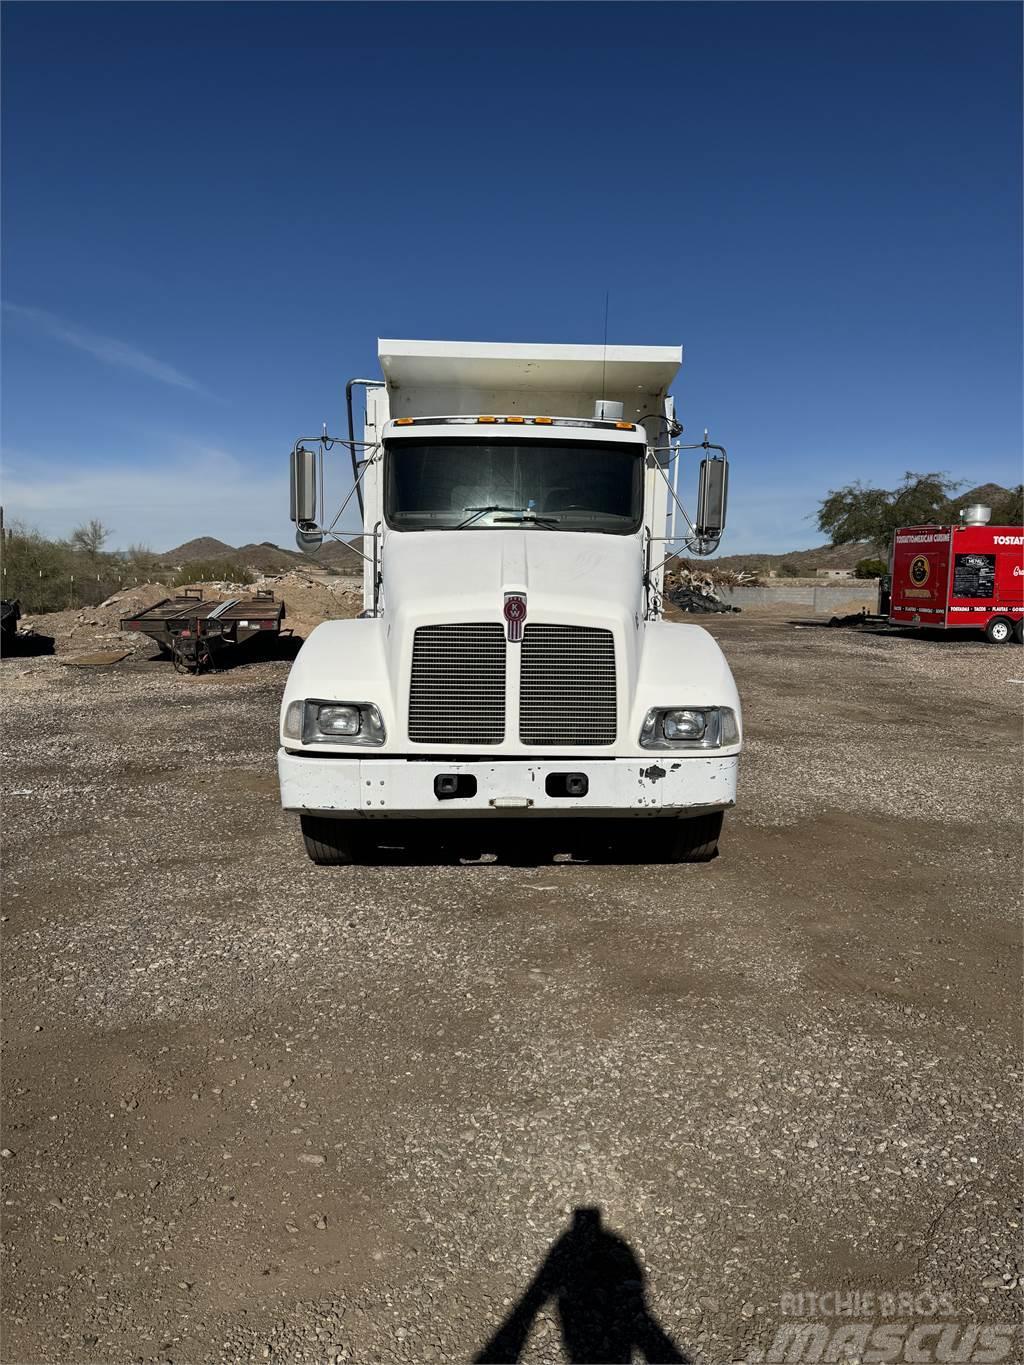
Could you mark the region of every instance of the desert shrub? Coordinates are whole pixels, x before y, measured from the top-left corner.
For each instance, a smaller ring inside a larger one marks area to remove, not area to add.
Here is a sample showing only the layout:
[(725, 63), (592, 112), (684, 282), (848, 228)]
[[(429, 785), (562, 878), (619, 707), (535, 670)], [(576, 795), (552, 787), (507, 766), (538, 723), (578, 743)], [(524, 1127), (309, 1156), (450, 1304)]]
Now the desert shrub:
[(23, 615), (38, 614), (76, 607), (96, 605), (135, 580), (144, 581), (148, 575), (119, 555), (90, 548), (96, 538), (89, 535), (89, 545), (80, 548), (80, 541), (48, 539), (33, 529), (16, 524), (4, 538), (0, 555), (2, 588), (0, 596), (20, 600)]

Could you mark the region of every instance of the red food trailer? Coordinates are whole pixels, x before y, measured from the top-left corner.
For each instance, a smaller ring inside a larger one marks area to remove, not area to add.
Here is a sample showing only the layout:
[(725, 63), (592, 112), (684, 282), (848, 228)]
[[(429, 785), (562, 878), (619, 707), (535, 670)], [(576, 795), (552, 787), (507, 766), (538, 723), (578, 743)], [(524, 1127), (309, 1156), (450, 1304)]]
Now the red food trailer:
[(892, 587), (889, 620), (894, 624), (944, 629), (971, 629), (982, 631), (992, 644), (1024, 639), (1024, 526), (994, 526), (970, 520), (959, 526), (922, 526), (899, 528), (894, 534), (891, 558)]

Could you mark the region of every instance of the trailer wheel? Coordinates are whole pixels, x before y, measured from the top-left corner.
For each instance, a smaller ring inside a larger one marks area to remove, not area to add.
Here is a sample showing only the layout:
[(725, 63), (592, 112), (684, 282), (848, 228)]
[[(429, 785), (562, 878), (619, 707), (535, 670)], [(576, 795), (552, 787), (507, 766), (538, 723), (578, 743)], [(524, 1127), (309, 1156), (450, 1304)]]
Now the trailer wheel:
[(716, 856), (723, 822), (723, 812), (717, 811), (694, 817), (683, 817), (672, 821), (673, 828), (668, 839), (666, 849), (666, 860), (674, 863), (689, 862), (708, 862)]
[(1019, 644), (1024, 643), (1024, 618), (1020, 618), (1015, 624), (1013, 633), (1015, 641)]
[(308, 815), (300, 815), (300, 824), (307, 854), (314, 863), (321, 866), (331, 866), (348, 865), (356, 861), (358, 850), (357, 832), (352, 826), (352, 822)]
[(985, 630), (985, 635), (988, 643), (1001, 644), (1010, 641), (1013, 635), (1013, 623), (1006, 617), (993, 617), (989, 622)]

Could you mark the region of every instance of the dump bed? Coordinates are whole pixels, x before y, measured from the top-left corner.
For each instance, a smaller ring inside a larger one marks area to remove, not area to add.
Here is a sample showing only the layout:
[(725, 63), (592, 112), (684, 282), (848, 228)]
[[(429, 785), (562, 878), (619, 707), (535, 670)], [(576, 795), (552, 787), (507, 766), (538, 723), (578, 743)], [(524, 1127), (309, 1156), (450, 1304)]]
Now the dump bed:
[(636, 422), (653, 414), (664, 415), (667, 393), (682, 362), (682, 347), (619, 346), (422, 341), (381, 339), (377, 347), (391, 418), (488, 413), (593, 418), (595, 401), (602, 398), (624, 402), (623, 419)]

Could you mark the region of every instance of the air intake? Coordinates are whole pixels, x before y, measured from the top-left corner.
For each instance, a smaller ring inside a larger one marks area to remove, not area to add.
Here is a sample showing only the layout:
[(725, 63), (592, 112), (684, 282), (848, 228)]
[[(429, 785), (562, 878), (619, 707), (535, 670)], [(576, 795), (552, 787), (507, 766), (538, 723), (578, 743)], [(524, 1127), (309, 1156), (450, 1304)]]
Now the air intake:
[(980, 504), (972, 504), (960, 510), (960, 516), (963, 523), (970, 526), (986, 525), (991, 521), (991, 507)]

